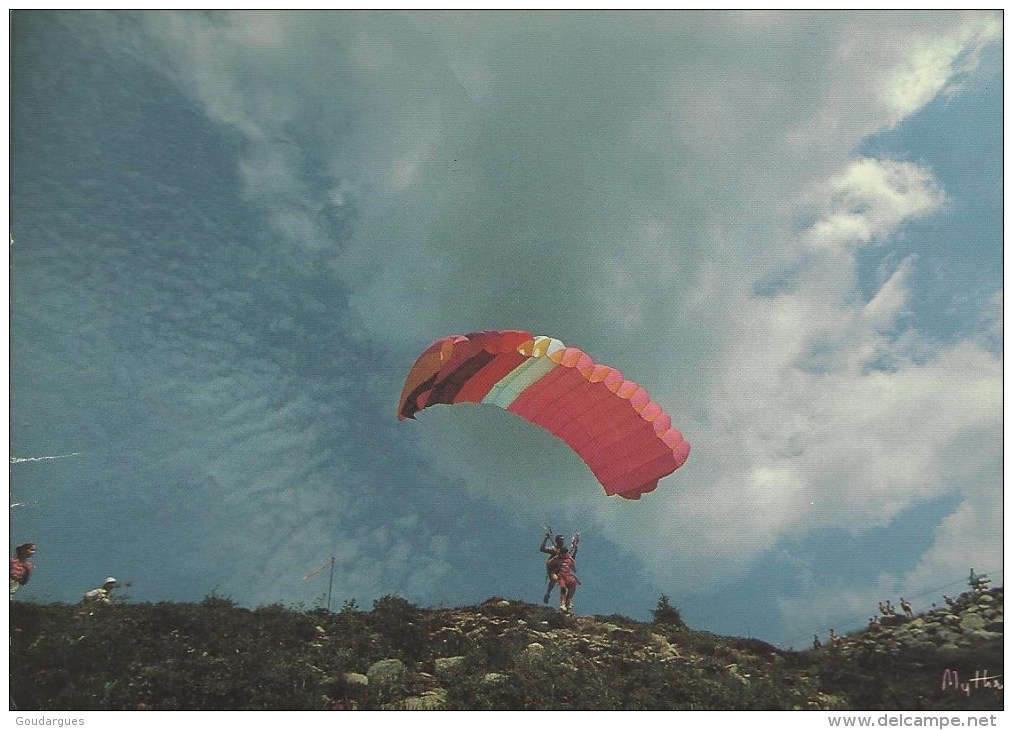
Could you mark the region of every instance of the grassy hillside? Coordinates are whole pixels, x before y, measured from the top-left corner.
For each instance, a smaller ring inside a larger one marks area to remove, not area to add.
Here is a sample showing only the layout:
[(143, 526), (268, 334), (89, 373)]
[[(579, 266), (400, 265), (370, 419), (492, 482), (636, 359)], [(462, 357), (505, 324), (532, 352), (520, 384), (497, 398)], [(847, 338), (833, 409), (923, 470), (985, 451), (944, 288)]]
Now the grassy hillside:
[(642, 623), (620, 616), (568, 616), (544, 606), (493, 598), (478, 606), (436, 610), (421, 609), (394, 595), (377, 600), (370, 612), (348, 604), (339, 612), (299, 611), (275, 605), (249, 610), (213, 596), (198, 604), (124, 604), (95, 607), (14, 602), (11, 606), (11, 710), (453, 709), (944, 709), (977, 710), (1002, 708), (1002, 690), (979, 680), (967, 689), (943, 686), (944, 672), (965, 682), (980, 672), (1002, 672), (1001, 588), (991, 602), (989, 631), (962, 632), (957, 614), (955, 633), (942, 645), (901, 637), (902, 621), (875, 634), (856, 634), (820, 651), (786, 652), (756, 640), (719, 636), (686, 628), (675, 609), (660, 602), (654, 623)]

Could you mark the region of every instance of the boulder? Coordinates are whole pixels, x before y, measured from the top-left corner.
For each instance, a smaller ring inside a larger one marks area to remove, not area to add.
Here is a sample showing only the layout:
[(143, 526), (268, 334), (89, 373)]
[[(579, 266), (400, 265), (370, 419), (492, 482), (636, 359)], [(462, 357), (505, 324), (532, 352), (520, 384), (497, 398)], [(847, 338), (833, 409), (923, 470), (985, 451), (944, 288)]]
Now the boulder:
[(545, 652), (545, 647), (540, 643), (536, 642), (532, 642), (526, 646), (524, 653), (525, 655), (534, 656), (542, 656)]
[(1000, 632), (994, 632), (985, 630), (974, 632), (973, 637), (979, 640), (1003, 640), (1004, 634)]
[(393, 658), (391, 659), (386, 659), (376, 662), (368, 668), (367, 673), (368, 683), (373, 686), (386, 686), (397, 682), (403, 678), (407, 671), (405, 664), (399, 659)]
[(465, 656), (454, 656), (450, 657), (440, 657), (435, 659), (434, 664), (435, 668), (438, 673), (449, 671), (461, 665), (465, 660)]
[(978, 631), (984, 629), (986, 625), (986, 622), (984, 618), (976, 613), (967, 613), (961, 618), (960, 623), (961, 628), (965, 631)]
[(447, 691), (442, 688), (435, 688), (420, 695), (406, 698), (397, 704), (397, 709), (410, 710), (440, 710), (445, 709), (447, 702)]

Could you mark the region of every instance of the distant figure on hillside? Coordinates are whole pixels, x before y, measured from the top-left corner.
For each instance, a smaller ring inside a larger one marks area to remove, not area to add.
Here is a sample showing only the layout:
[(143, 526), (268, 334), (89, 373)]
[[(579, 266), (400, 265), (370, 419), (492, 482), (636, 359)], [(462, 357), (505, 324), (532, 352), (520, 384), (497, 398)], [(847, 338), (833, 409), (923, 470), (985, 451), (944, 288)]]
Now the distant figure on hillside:
[(82, 601), (86, 603), (108, 604), (112, 603), (111, 591), (121, 585), (114, 577), (108, 577), (100, 587), (87, 591), (83, 596)]
[(814, 650), (820, 650), (822, 647), (822, 643), (819, 638), (817, 634), (814, 634), (812, 646)]
[(970, 571), (968, 582), (969, 585), (974, 592), (982, 592), (988, 590), (990, 582), (990, 580), (986, 574), (976, 575), (973, 566)]
[(874, 632), (881, 630), (881, 625), (878, 617), (874, 616), (870, 617), (868, 625), (868, 630)]
[(37, 546), (33, 543), (24, 543), (16, 547), (15, 556), (11, 558), (9, 562), (10, 572), (10, 600), (12, 600), (19, 588), (29, 582), (34, 566), (30, 560), (35, 554)]
[(891, 616), (896, 615), (896, 610), (888, 598), (885, 603), (886, 611), (886, 615)]
[(944, 594), (943, 597), (944, 601), (948, 607), (952, 609), (957, 607), (957, 600), (951, 597)]
[(879, 612), (883, 615), (889, 615), (889, 611), (887, 609), (886, 604), (882, 601), (880, 601), (878, 605)]
[(913, 617), (913, 612), (911, 603), (906, 601), (902, 596), (900, 602), (901, 607), (906, 617), (911, 618)]
[(828, 645), (834, 645), (840, 638), (832, 627), (829, 632), (828, 641)]

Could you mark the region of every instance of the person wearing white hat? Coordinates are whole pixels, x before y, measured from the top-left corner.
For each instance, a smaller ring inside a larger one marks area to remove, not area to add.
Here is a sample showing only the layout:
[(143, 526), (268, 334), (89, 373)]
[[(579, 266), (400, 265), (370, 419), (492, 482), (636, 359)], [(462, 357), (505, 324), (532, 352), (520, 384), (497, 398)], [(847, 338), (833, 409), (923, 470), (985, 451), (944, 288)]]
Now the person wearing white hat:
[(85, 593), (82, 600), (89, 603), (112, 604), (111, 591), (120, 585), (118, 581), (113, 577), (108, 577), (104, 582), (101, 587), (90, 590)]

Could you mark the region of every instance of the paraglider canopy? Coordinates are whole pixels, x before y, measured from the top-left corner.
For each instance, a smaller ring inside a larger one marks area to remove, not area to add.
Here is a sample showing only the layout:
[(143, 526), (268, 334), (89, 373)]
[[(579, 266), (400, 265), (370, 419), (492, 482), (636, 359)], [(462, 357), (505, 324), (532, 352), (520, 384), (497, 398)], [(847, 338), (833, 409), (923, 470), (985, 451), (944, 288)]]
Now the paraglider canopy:
[(432, 343), (420, 355), (406, 377), (397, 412), (399, 420), (414, 418), (417, 413), (435, 404), (482, 403), (499, 406), (542, 427), (563, 440), (585, 461), (609, 495), (617, 494), (628, 499), (639, 499), (642, 494), (655, 490), (660, 480), (684, 464), (691, 448), (662, 407), (651, 401), (645, 389), (623, 377), (618, 369), (595, 362), (589, 355), (556, 339), (518, 330), (493, 330), (444, 337)]

